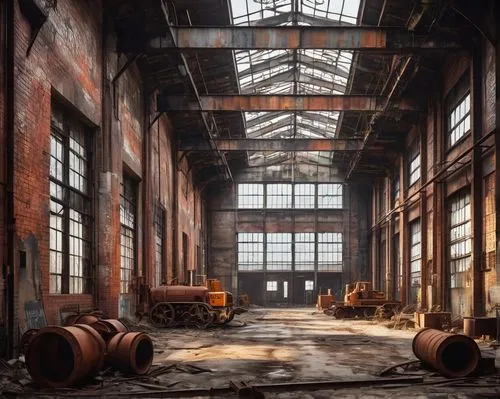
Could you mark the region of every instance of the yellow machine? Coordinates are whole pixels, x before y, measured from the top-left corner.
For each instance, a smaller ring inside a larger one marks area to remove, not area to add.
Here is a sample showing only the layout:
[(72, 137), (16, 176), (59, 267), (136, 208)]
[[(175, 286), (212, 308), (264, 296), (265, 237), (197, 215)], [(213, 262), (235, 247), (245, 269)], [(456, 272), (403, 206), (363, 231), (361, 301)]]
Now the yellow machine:
[(346, 284), (344, 302), (338, 302), (324, 312), (334, 316), (338, 319), (360, 316), (368, 317), (373, 316), (379, 307), (383, 308), (382, 314), (386, 317), (391, 317), (400, 305), (400, 301), (387, 301), (386, 297), (384, 292), (373, 290), (372, 282), (363, 281), (359, 281), (350, 284)]

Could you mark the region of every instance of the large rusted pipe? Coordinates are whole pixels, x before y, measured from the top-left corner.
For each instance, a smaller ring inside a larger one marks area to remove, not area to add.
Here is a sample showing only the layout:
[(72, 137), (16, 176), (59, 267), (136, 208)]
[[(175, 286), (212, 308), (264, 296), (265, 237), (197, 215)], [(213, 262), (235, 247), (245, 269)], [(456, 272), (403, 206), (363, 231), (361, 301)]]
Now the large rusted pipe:
[(65, 327), (66, 326), (70, 326), (76, 324), (82, 324), (91, 325), (99, 320), (100, 319), (96, 316), (91, 314), (83, 314), (79, 315), (71, 315), (66, 318), (64, 322)]
[(80, 324), (67, 327), (50, 326), (40, 329), (37, 335), (32, 338), (26, 354), (26, 363), (28, 371), (35, 382), (40, 385), (54, 388), (70, 386), (94, 375), (102, 368), (105, 350), (105, 343), (101, 336), (91, 326)]
[(113, 336), (108, 343), (107, 348), (108, 360), (111, 365), (124, 373), (131, 374), (137, 374), (142, 375), (148, 373), (152, 363), (153, 357), (153, 345), (149, 336), (144, 333), (138, 332), (120, 332)]
[(128, 330), (126, 326), (117, 319), (102, 319), (90, 325), (107, 341), (113, 335), (119, 332), (127, 332)]
[(479, 348), (474, 340), (464, 335), (448, 333), (433, 329), (428, 328), (419, 331), (413, 340), (412, 346), (415, 356), (423, 362), (431, 366), (439, 371), (445, 376), (451, 378), (465, 377), (474, 371), (477, 367), (481, 356)]

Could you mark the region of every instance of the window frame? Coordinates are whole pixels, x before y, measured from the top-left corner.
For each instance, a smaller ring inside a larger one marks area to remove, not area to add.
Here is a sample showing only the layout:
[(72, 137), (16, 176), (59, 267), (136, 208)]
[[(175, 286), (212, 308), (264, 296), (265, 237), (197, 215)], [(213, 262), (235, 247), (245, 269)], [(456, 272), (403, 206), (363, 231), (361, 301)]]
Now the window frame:
[[(316, 192), (317, 202), (317, 209), (343, 209), (343, 192), (344, 192), (342, 183), (318, 183)], [(328, 190), (322, 193), (322, 188), (326, 188), (326, 187), (330, 186), (337, 189), (337, 194), (329, 194)], [(334, 200), (340, 198), (340, 201), (332, 200), (335, 202), (332, 204), (327, 204), (327, 198), (331, 196)]]
[[(316, 209), (317, 189), (317, 185), (313, 183), (295, 183), (293, 186), (293, 209)], [(312, 194), (308, 193), (298, 193), (297, 187), (304, 187), (308, 186), (310, 189), (312, 186)], [(299, 201), (301, 204), (301, 206), (298, 206)], [(312, 203), (310, 202), (312, 197)]]
[[(294, 241), (294, 263), (293, 267), (295, 271), (314, 271), (316, 268), (317, 259), (316, 252), (316, 246), (317, 238), (315, 233), (311, 232), (296, 232), (293, 237)], [(309, 254), (310, 252), (312, 255), (312, 261), (302, 260), (298, 259), (303, 257), (298, 254)], [(298, 250), (301, 246), (305, 247), (308, 246), (312, 246), (312, 251), (306, 251)], [(305, 239), (299, 239), (306, 234), (309, 239), (303, 238)], [(310, 267), (305, 267), (306, 264)]]
[[(266, 239), (265, 238), (265, 233), (241, 232), (237, 232), (237, 268), (238, 272), (247, 272), (258, 271), (260, 272), (264, 270), (265, 259), (265, 255), (266, 251), (265, 246)], [(261, 262), (255, 262), (253, 263), (249, 262), (241, 263), (241, 257), (245, 254), (260, 254), (262, 255), (260, 256)], [(255, 250), (243, 251), (241, 249), (247, 246), (250, 249), (256, 246), (258, 247), (259, 243), (261, 245), (262, 251), (253, 251)], [(242, 268), (241, 265), (250, 265), (246, 268)], [(260, 237), (260, 240), (257, 239)]]
[[(92, 194), (94, 177), (92, 170), (94, 156), (93, 151), (94, 140), (91, 128), (82, 121), (75, 113), (52, 100), (51, 104), (49, 190), (49, 286), (49, 295), (80, 295), (93, 294), (95, 279), (93, 244), (94, 199)], [(53, 143), (60, 146), (62, 159), (58, 159), (58, 154), (53, 154)], [(53, 249), (52, 242), (53, 235), (61, 237), (60, 248), (58, 243)], [(76, 178), (79, 182), (78, 188), (75, 184)], [(61, 173), (56, 172), (59, 165)]]
[[(265, 184), (261, 183), (238, 183), (237, 187), (236, 200), (238, 209), (263, 209), (265, 205)], [(260, 190), (252, 191), (251, 188), (260, 188)], [(250, 199), (250, 201), (245, 201), (245, 199)]]
[[(317, 234), (317, 272), (343, 272), (344, 261), (343, 256), (344, 243), (343, 242), (343, 233), (329, 232), (321, 232)], [(331, 263), (331, 266), (328, 266), (328, 261), (322, 261), (322, 255), (324, 255), (328, 258), (330, 254), (333, 258), (333, 254), (340, 255), (340, 262)], [(325, 238), (328, 238), (330, 234), (333, 240), (329, 241), (327, 240), (321, 241)], [(332, 247), (332, 250), (324, 250), (328, 249), (328, 245)], [(340, 250), (335, 250), (340, 246)], [(339, 268), (339, 264), (340, 266), (340, 271)]]
[(158, 203), (155, 207), (154, 219), (153, 222), (154, 232), (155, 254), (155, 282), (156, 286), (160, 286), (164, 278), (165, 266), (164, 258), (165, 254), (165, 248), (166, 236), (165, 232), (166, 222), (166, 210), (162, 205)]
[[(419, 287), (421, 287), (422, 281), (422, 241), (421, 222), (420, 218), (410, 221), (409, 228), (409, 244), (410, 252), (409, 250), (410, 260), (410, 288), (413, 287), (413, 283), (414, 279), (419, 278)], [(418, 234), (418, 242), (414, 242), (413, 240)], [(414, 248), (418, 248), (418, 254), (414, 253)], [(413, 230), (418, 225), (418, 232)], [(418, 264), (418, 269), (413, 267), (413, 266)]]
[[(421, 152), (418, 144), (417, 144), (411, 153), (412, 154), (409, 158), (408, 167), (408, 187), (411, 187), (419, 182), (421, 178)], [(414, 169), (412, 171), (412, 166), (413, 162), (418, 158), (418, 166)], [(412, 181), (412, 175), (414, 175), (415, 174), (418, 169), (418, 178)]]
[[(446, 152), (451, 150), (469, 137), (473, 128), (472, 121), (472, 97), (470, 69), (469, 67), (462, 75), (450, 91), (446, 94), (445, 104), (443, 113), (444, 127), (446, 134)], [(457, 123), (452, 126), (450, 122), (452, 114), (456, 111), (465, 100), (465, 115), (459, 119)], [(465, 123), (464, 126), (464, 133), (453, 142), (451, 140), (453, 131), (466, 121), (469, 117), (469, 125), (468, 130), (465, 130)], [(467, 108), (467, 96), (468, 98), (468, 111)]]
[[(137, 221), (138, 213), (138, 182), (132, 177), (124, 173), (122, 179), (120, 197), (120, 295), (127, 295), (131, 294), (130, 286), (137, 271), (138, 258), (137, 255), (138, 225)], [(129, 214), (122, 213), (122, 209), (125, 209), (124, 204), (131, 204), (133, 212), (133, 226), (131, 223)], [(131, 267), (124, 267), (124, 258), (131, 262)], [(124, 237), (129, 239), (128, 245), (123, 245), (123, 239)], [(133, 254), (128, 254), (124, 255), (123, 249), (130, 251)], [(133, 194), (129, 197), (126, 196), (128, 192)], [(131, 186), (127, 187), (128, 183)]]
[[(293, 271), (292, 239), (292, 233), (266, 233), (265, 242), (266, 242), (265, 253), (265, 267), (267, 271), (279, 272), (284, 271)], [(274, 251), (269, 251), (272, 246), (280, 247), (280, 250)], [(283, 260), (272, 260), (275, 258), (279, 257), (280, 253)], [(284, 239), (288, 237), (288, 241)]]
[[(294, 193), (294, 184), (290, 183), (267, 183), (265, 186), (265, 209), (292, 209), (294, 206), (293, 200), (294, 198), (293, 191)], [(270, 188), (277, 188), (276, 192), (270, 193)]]
[(278, 290), (278, 281), (276, 280), (266, 280), (266, 292), (277, 292)]
[[(466, 288), (466, 277), (472, 266), (472, 241), (473, 241), (471, 216), (471, 196), (469, 190), (462, 190), (451, 197), (449, 202), (448, 217), (448, 245), (447, 249), (448, 257), (448, 273), (449, 279), (448, 281), (450, 289), (459, 288)], [(458, 248), (462, 246), (466, 252), (453, 256), (453, 247)], [(452, 237), (454, 230), (459, 232), (463, 229), (463, 234)], [(455, 214), (460, 220), (454, 221)], [(460, 217), (463, 211), (463, 220)], [(464, 206), (460, 207), (462, 201)], [(457, 271), (457, 267), (462, 269)], [(457, 209), (453, 209), (455, 205)], [(457, 284), (459, 282), (462, 284)]]

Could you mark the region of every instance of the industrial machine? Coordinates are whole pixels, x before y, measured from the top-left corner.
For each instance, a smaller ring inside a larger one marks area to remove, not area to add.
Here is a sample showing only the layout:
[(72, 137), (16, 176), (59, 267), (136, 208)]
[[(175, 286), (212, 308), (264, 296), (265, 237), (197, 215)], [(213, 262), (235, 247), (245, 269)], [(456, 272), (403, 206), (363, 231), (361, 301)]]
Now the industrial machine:
[(324, 313), (332, 315), (337, 319), (350, 318), (358, 316), (368, 317), (375, 315), (378, 309), (382, 316), (390, 318), (399, 307), (401, 303), (398, 301), (386, 301), (385, 292), (373, 290), (372, 283), (364, 281), (360, 281), (349, 284), (346, 284), (344, 302), (337, 302)]
[(213, 279), (207, 279), (204, 286), (164, 285), (155, 288), (139, 287), (139, 296), (147, 300), (147, 306), (143, 307), (144, 313), (148, 313), (150, 323), (157, 327), (173, 327), (178, 325), (205, 328), (210, 325), (227, 324), (237, 315), (248, 311), (241, 307), (234, 307), (232, 294), (227, 291), (223, 291), (219, 280)]

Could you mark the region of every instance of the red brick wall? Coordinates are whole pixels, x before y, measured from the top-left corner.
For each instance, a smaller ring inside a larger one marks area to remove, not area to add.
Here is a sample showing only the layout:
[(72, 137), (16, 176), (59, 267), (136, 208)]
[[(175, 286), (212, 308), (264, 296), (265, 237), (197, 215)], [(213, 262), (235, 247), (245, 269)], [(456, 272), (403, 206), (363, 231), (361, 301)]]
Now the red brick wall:
[(100, 124), (101, 96), (100, 39), (100, 22), (98, 14), (101, 5), (97, 2), (91, 10), (85, 2), (73, 1), (58, 2), (57, 8), (51, 12), (47, 21), (41, 30), (28, 57), (26, 53), (30, 34), (30, 26), (21, 14), (16, 1), (15, 31), (16, 39), (15, 59), (16, 71), (15, 96), (15, 173), (14, 177), (16, 230), (19, 239), (24, 240), (29, 234), (33, 234), (38, 242), (40, 258), (42, 292), (45, 311), (49, 322), (53, 323), (58, 321), (58, 309), (62, 304), (77, 303), (83, 306), (93, 306), (93, 298), (89, 295), (74, 296), (49, 294), (49, 184), (50, 126), (51, 98), (55, 92), (66, 102), (79, 111), (81, 115), (96, 125)]

